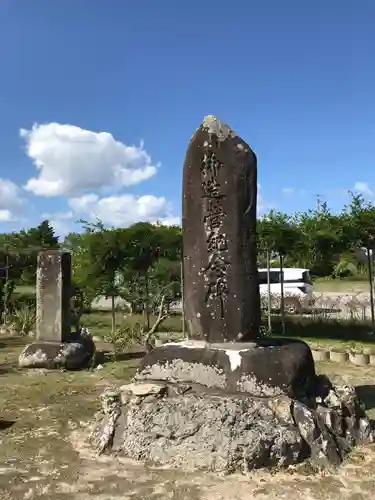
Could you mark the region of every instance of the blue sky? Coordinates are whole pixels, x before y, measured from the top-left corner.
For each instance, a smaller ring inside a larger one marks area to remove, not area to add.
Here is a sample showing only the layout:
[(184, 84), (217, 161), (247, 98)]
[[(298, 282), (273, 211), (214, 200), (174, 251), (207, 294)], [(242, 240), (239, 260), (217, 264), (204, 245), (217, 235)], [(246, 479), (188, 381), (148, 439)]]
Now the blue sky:
[(360, 190), (370, 199), (375, 188), (375, 94), (374, 31), (375, 2), (342, 0), (303, 2), (299, 0), (238, 0), (232, 3), (209, 0), (174, 1), (170, 0), (2, 0), (0, 6), (0, 49), (1, 53), (0, 102), (0, 232), (38, 224), (47, 215), (61, 234), (76, 228), (76, 219), (98, 217), (108, 224), (123, 226), (142, 219), (175, 222), (180, 216), (182, 166), (188, 140), (205, 115), (214, 114), (234, 128), (251, 146), (258, 156), (260, 189), (259, 212), (272, 207), (289, 212), (303, 210), (315, 205), (317, 193), (336, 210), (346, 203), (348, 190)]

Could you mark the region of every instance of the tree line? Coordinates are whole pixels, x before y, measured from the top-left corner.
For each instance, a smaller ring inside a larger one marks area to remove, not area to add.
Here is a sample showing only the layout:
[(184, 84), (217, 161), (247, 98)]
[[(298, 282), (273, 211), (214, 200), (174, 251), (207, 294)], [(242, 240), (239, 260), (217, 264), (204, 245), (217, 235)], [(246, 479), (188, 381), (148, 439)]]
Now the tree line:
[[(106, 228), (99, 221), (93, 225), (81, 220), (82, 232), (70, 234), (61, 242), (48, 221), (43, 221), (39, 226), (18, 233), (0, 234), (0, 299), (3, 304), (10, 290), (19, 285), (35, 285), (37, 255), (40, 250), (51, 248), (65, 248), (72, 252), (75, 306), (82, 311), (89, 306), (98, 295), (111, 298), (114, 310), (116, 296), (124, 298), (132, 312), (154, 311), (163, 296), (166, 306), (180, 298), (181, 284), (182, 233), (180, 227), (140, 222), (127, 228)], [(375, 207), (361, 196), (352, 194), (350, 203), (339, 213), (333, 213), (325, 203), (317, 210), (311, 210), (293, 215), (272, 211), (259, 219), (257, 227), (259, 267), (266, 267), (268, 256), (273, 266), (303, 267), (310, 269), (313, 276), (328, 276), (339, 277), (362, 274), (371, 278), (372, 274), (370, 254), (374, 246), (375, 230)]]
[(272, 210), (258, 221), (258, 240), (259, 264), (265, 264), (267, 252), (271, 253), (271, 257), (277, 261), (282, 261), (290, 267), (300, 267), (310, 269), (312, 275), (323, 277), (331, 276), (335, 277), (356, 276), (368, 273), (369, 258), (374, 247), (375, 239), (375, 206), (370, 202), (366, 202), (361, 195), (351, 194), (351, 201), (340, 213), (332, 213), (327, 204), (323, 203), (319, 209), (289, 215)]

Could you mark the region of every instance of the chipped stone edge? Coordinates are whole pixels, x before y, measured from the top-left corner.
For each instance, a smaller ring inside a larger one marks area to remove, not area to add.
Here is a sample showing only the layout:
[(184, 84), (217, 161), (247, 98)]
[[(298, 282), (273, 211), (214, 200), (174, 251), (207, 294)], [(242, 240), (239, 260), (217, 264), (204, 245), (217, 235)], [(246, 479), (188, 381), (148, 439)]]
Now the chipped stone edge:
[[(375, 354), (358, 352), (358, 353), (347, 351), (344, 352), (327, 349), (318, 349), (310, 346), (314, 361), (350, 362), (356, 366), (360, 366), (375, 365)], [(246, 352), (251, 350), (251, 347), (244, 349), (226, 349), (223, 347), (219, 347), (204, 341), (194, 341), (187, 340), (180, 342), (167, 342), (159, 347), (166, 347), (170, 346), (181, 347), (189, 349), (206, 348), (213, 350), (218, 350), (223, 352), (228, 356), (231, 369), (232, 372), (239, 368), (241, 364), (241, 352)]]
[(240, 352), (246, 352), (251, 351), (251, 347), (244, 349), (226, 349), (222, 347), (218, 347), (212, 344), (208, 343), (204, 341), (191, 341), (187, 340), (187, 341), (178, 342), (174, 342), (163, 344), (163, 347), (170, 347), (168, 346), (180, 347), (190, 349), (199, 349), (206, 348), (212, 350), (216, 350), (224, 352), (228, 357), (231, 369), (232, 372), (239, 368), (241, 365), (242, 358)]
[(215, 135), (219, 141), (219, 142), (223, 142), (227, 139), (236, 135), (228, 126), (213, 115), (207, 115), (203, 120), (202, 125), (203, 129), (207, 130), (209, 135)]

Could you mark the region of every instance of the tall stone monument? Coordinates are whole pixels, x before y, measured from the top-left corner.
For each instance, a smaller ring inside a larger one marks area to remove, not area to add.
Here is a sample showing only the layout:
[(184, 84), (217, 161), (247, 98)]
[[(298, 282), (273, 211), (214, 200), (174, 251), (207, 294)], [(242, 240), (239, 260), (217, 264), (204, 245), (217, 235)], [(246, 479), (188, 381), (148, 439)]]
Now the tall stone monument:
[(36, 341), (26, 347), (19, 357), (19, 366), (27, 368), (59, 368), (76, 369), (85, 365), (95, 352), (95, 346), (90, 336), (85, 333), (79, 332), (73, 334), (71, 330), (71, 306), (70, 302), (72, 290), (72, 265), (70, 252), (59, 250), (47, 250), (39, 253), (37, 263), (36, 300), (37, 298)]
[(250, 392), (259, 396), (271, 395), (283, 391), (293, 395), (312, 385), (315, 378), (315, 370), (311, 351), (305, 343), (280, 340), (271, 341), (259, 338), (260, 316), (260, 299), (257, 264), (256, 231), (257, 187), (257, 159), (249, 145), (238, 136), (233, 130), (214, 116), (207, 116), (189, 141), (183, 171), (183, 221), (184, 309), (188, 330), (188, 341), (164, 346), (153, 351), (143, 359), (137, 376), (139, 380), (144, 379), (174, 380), (218, 387), (231, 391)]
[(184, 309), (187, 321), (189, 338), (211, 342), (244, 341), (255, 340), (259, 337), (260, 303), (257, 263), (256, 231), (257, 183), (257, 159), (250, 147), (232, 130), (213, 116), (207, 116), (193, 136), (188, 147), (183, 172), (183, 203), (182, 212), (184, 267)]
[(311, 350), (305, 342), (288, 339), (259, 337), (260, 306), (256, 258), (256, 205), (257, 185), (256, 158), (250, 147), (227, 126), (214, 117), (208, 116), (189, 142), (183, 173), (183, 235), (185, 312), (189, 331), (189, 341), (166, 344), (148, 353), (141, 362), (133, 383), (103, 394), (103, 417), (94, 427), (90, 439), (100, 453), (111, 451), (129, 458), (171, 467), (195, 468), (213, 471), (248, 471), (257, 467), (286, 466), (310, 458), (320, 464), (339, 464), (356, 442), (375, 438), (353, 388), (335, 387), (324, 377), (317, 377)]

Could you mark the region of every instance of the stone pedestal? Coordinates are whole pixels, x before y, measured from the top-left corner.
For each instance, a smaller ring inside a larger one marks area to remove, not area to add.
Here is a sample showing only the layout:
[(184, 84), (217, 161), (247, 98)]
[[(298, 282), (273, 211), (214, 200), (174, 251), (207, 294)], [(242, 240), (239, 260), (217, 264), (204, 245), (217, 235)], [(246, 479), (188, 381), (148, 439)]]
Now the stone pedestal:
[(146, 355), (141, 361), (139, 369), (135, 377), (137, 381), (157, 380), (162, 381), (172, 381), (180, 383), (194, 383), (211, 388), (221, 389), (231, 393), (237, 392), (266, 397), (284, 394), (297, 398), (305, 396), (313, 392), (316, 378), (314, 362), (311, 351), (308, 345), (302, 341), (285, 339), (264, 339), (254, 343), (217, 343), (209, 344), (204, 342), (192, 341), (165, 344)]
[(72, 337), (70, 342), (59, 342), (37, 341), (26, 346), (20, 355), (18, 362), (20, 368), (36, 368), (59, 369), (76, 370), (87, 366), (94, 355), (96, 350), (94, 341), (90, 335), (82, 332), (76, 338)]
[(95, 351), (95, 345), (90, 335), (86, 334), (71, 334), (71, 308), (70, 304), (71, 292), (71, 253), (59, 250), (48, 250), (41, 252), (38, 256), (37, 281), (37, 307), (36, 342), (25, 347), (19, 358), (19, 366), (26, 368), (56, 368), (77, 369), (88, 363)]

